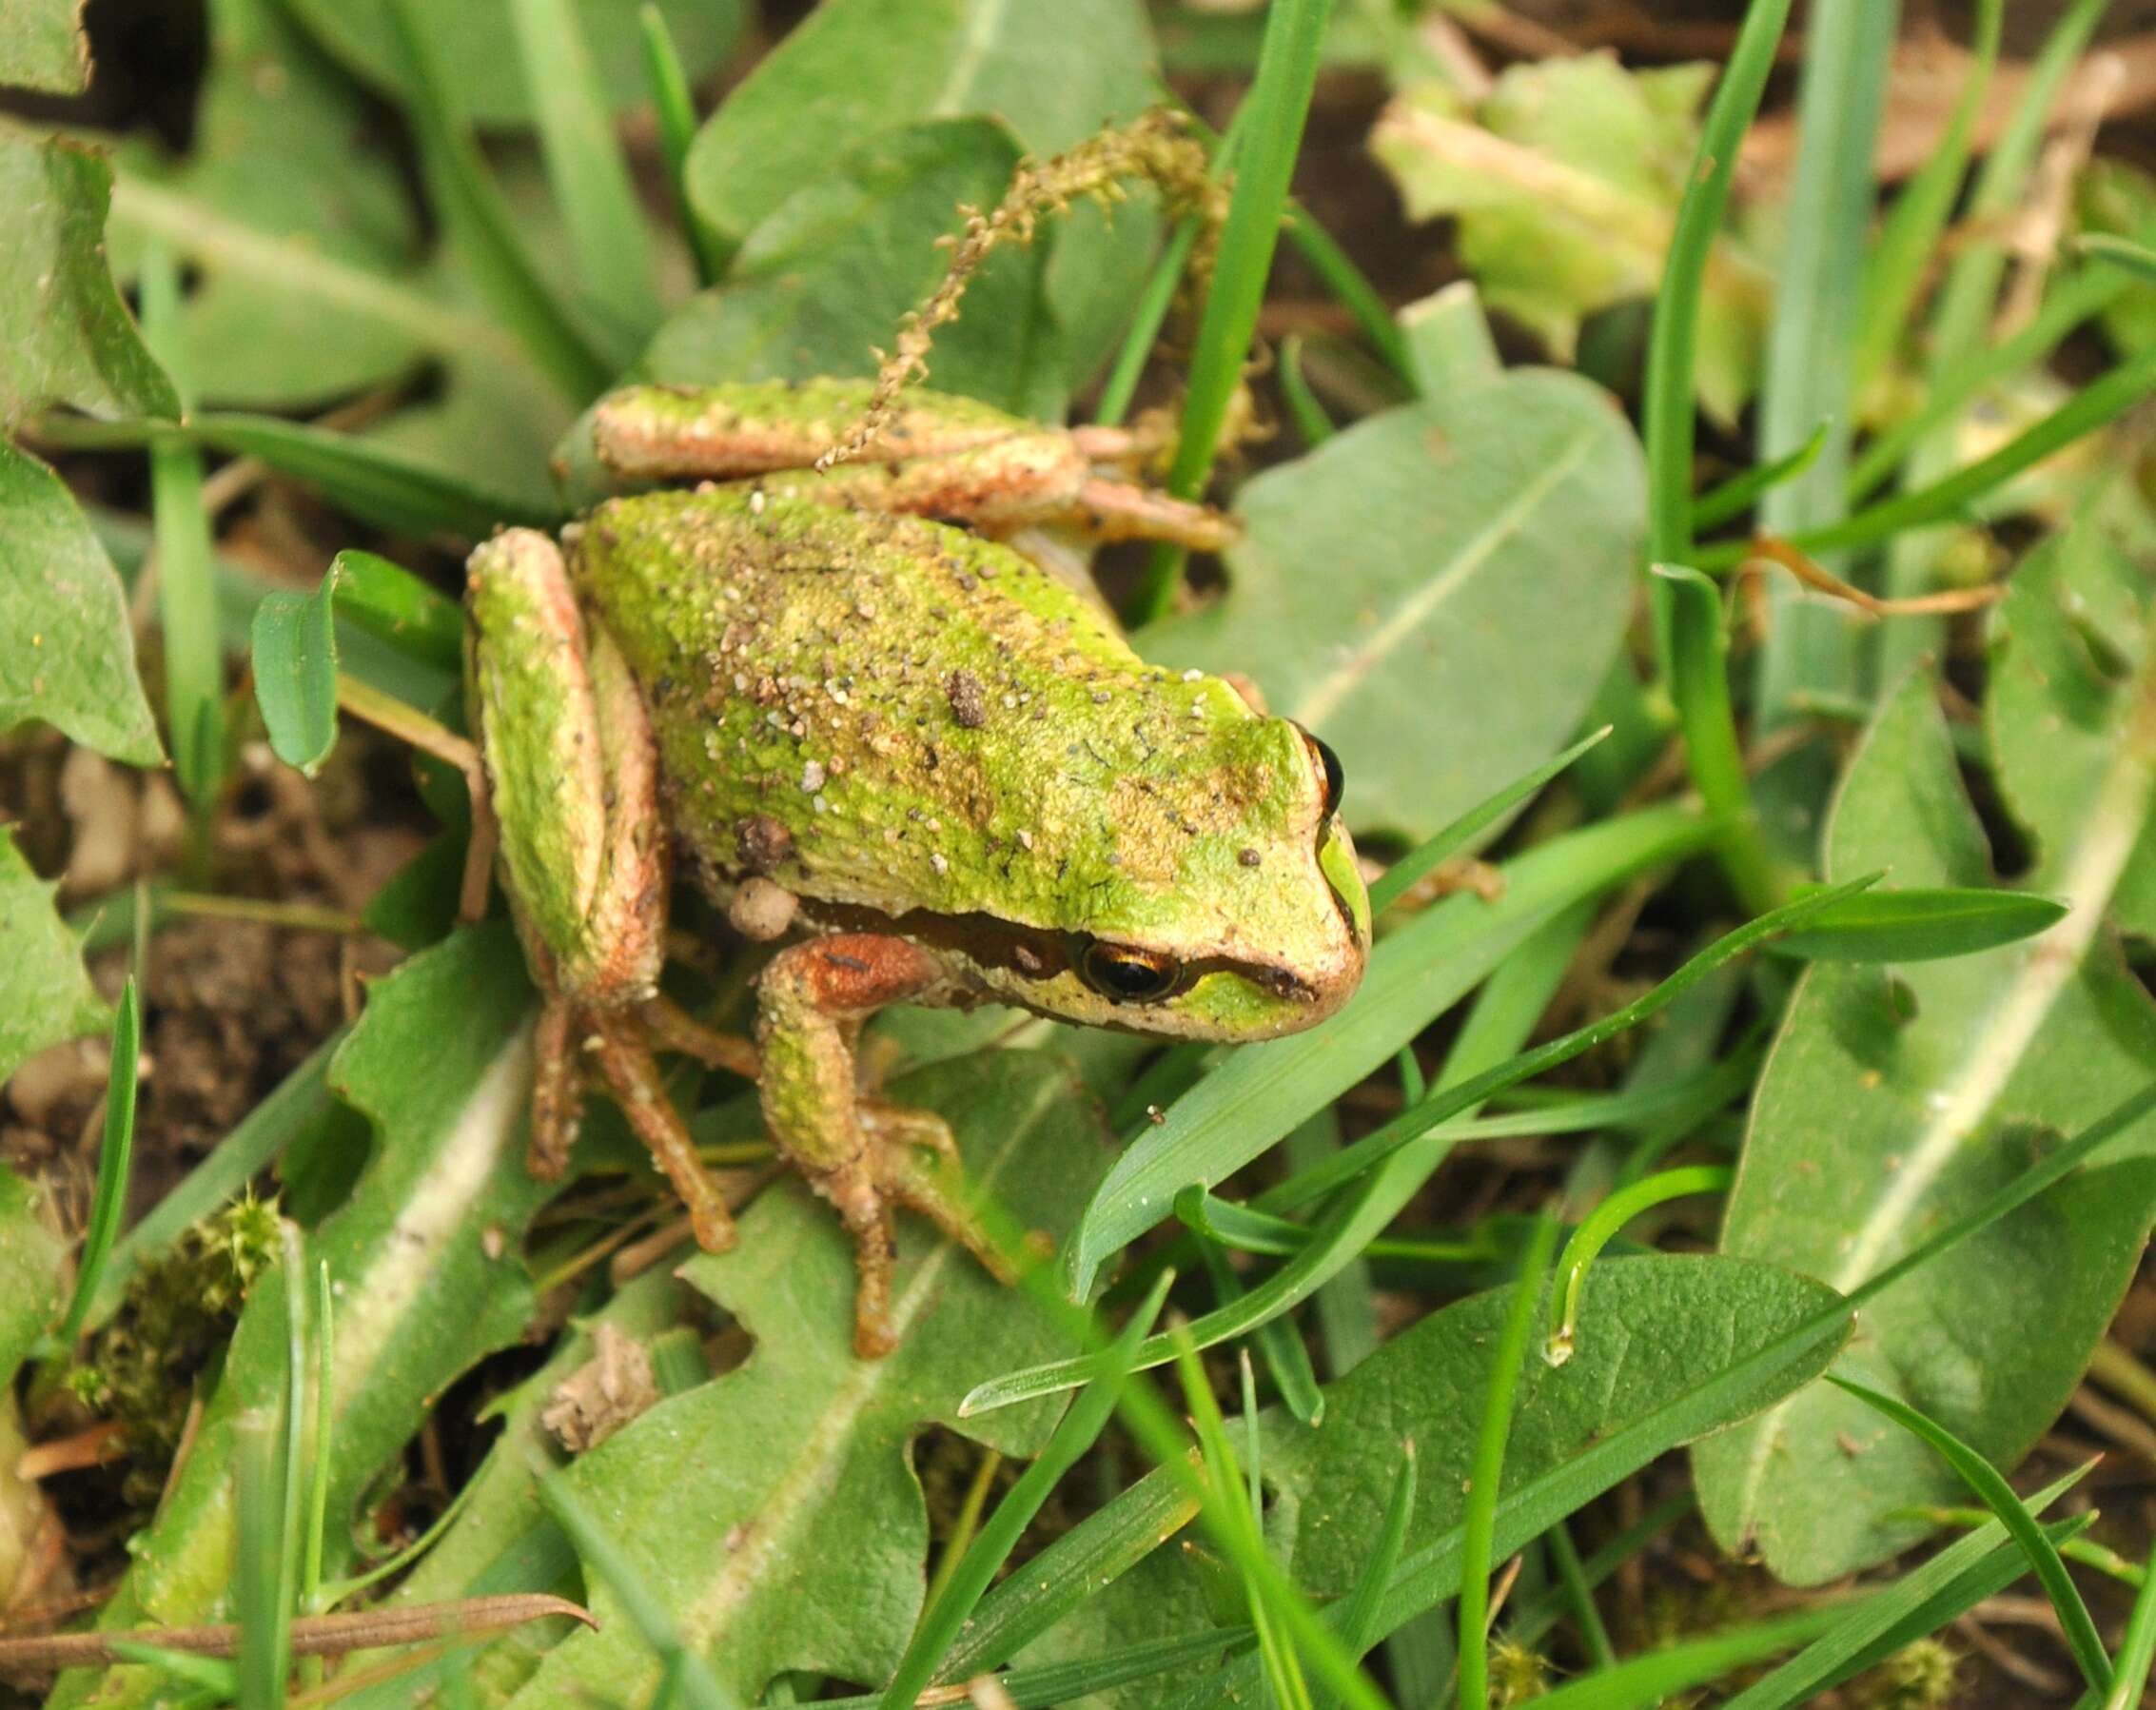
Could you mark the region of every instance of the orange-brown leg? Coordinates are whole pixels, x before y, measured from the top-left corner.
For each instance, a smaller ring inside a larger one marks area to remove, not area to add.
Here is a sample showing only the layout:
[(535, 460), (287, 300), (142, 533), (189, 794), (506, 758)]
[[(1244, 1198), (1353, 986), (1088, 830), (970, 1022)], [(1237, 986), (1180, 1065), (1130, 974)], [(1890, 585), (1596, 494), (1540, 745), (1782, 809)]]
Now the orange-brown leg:
[(1000, 1276), (1009, 1268), (964, 1202), (954, 1160), (936, 1155), (952, 1143), (937, 1117), (861, 1101), (854, 1082), (854, 1035), (861, 1020), (887, 1004), (931, 993), (944, 977), (933, 958), (903, 939), (872, 934), (839, 934), (794, 946), (774, 958), (760, 977), (757, 1040), (762, 1060), (761, 1097), (772, 1137), (800, 1167), (813, 1187), (837, 1209), (857, 1248), (856, 1349), (863, 1357), (879, 1357), (895, 1344), (889, 1307), (894, 1255), (891, 1207), (901, 1202), (923, 1211)]
[(637, 1012), (652, 1044), (657, 1048), (678, 1052), (709, 1067), (754, 1081), (759, 1073), (759, 1061), (754, 1042), (740, 1035), (723, 1033), (700, 1022), (676, 1003), (662, 995), (644, 1001)]
[(526, 1165), (534, 1176), (543, 1180), (558, 1180), (563, 1174), (580, 1114), (583, 1090), (576, 1053), (576, 1015), (572, 1003), (558, 995), (544, 1000), (535, 1035), (535, 1064)]
[(647, 1045), (619, 1028), (599, 1027), (596, 1034), (598, 1061), (609, 1088), (632, 1126), (674, 1185), (688, 1212), (697, 1244), (707, 1251), (723, 1251), (732, 1247), (736, 1231), (718, 1188), (704, 1168), (679, 1114), (669, 1098)]

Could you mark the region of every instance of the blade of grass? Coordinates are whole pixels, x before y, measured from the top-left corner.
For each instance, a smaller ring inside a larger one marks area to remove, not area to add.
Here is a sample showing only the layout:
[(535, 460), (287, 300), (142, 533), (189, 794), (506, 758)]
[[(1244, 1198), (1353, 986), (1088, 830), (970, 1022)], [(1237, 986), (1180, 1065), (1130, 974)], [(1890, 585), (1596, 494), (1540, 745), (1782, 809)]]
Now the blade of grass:
[(1578, 1297), (1588, 1270), (1607, 1242), (1639, 1212), (1674, 1198), (1710, 1192), (1726, 1192), (1735, 1171), (1728, 1166), (1686, 1166), (1654, 1175), (1611, 1192), (1578, 1226), (1568, 1240), (1558, 1267), (1558, 1285), (1552, 1291), (1550, 1328), (1543, 1354), (1552, 1366), (1567, 1363), (1574, 1352)]
[[(1186, 1414), (1197, 1440), (1205, 1471), (1201, 1482), (1202, 1519), (1241, 1577), (1276, 1702), (1285, 1710), (1309, 1710), (1309, 1697), (1293, 1643), (1282, 1630), (1302, 1600), (1271, 1563), (1242, 1485), (1239, 1468), (1208, 1381), (1189, 1342), (1179, 1337), (1174, 1358), (1181, 1381)], [(1198, 1478), (1176, 1447), (1173, 1434), (1161, 1435), (1159, 1419), (1140, 1438), (1170, 1472)], [(1381, 1710), (1382, 1705), (1349, 1662), (1343, 1686), (1354, 1702)]]
[[(1306, 1345), (1292, 1321), (1284, 1314), (1258, 1327), (1252, 1333), (1280, 1398), (1292, 1415), (1308, 1425), (1322, 1422), (1324, 1403)], [(1245, 1291), (1220, 1244), (1202, 1237), (1197, 1244), (1213, 1288), (1217, 1307), (1227, 1308), (1242, 1300)], [(1205, 1197), (1204, 1190), (1194, 1185), (1184, 1193)]]
[(1865, 270), (1852, 365), (1852, 397), (1860, 399), (1881, 372), (1900, 342), (1960, 192), (1971, 155), (1975, 127), (1990, 85), (2002, 36), (2004, 0), (1977, 0), (1970, 57), (1959, 96), (1933, 151), (1902, 189), (1880, 226)]
[(1338, 431), (1303, 374), (1302, 364), (1303, 341), (1300, 334), (1290, 334), (1281, 343), (1278, 376), (1284, 403), (1306, 449), (1315, 449)]
[(280, 1710), (284, 1699), (290, 1609), (279, 1598), (279, 1566), (282, 1555), (281, 1421), (268, 1410), (251, 1409), (241, 1415), (235, 1425), (237, 1509), (235, 1611), (240, 1630), (238, 1659), (240, 1710)]
[(1497, 792), (1395, 862), (1369, 886), (1370, 912), (1374, 920), (1429, 872), (1471, 845), (1476, 838), (1612, 734), (1605, 725)]
[[(1724, 1710), (1793, 1710), (1856, 1672), (1873, 1656), (1886, 1653), (1952, 1619), (1962, 1597), (1970, 1593), (1970, 1603), (1999, 1589), (2001, 1560), (2009, 1566), (2004, 1583), (2027, 1571), (2026, 1561), (2010, 1547), (2003, 1524), (1990, 1518), (1986, 1525), (1954, 1543), (1851, 1609), (1802, 1651), (1731, 1700)], [(2030, 1499), (2030, 1510), (2040, 1513), (2090, 1470), (2085, 1464)]]
[(597, 395), (635, 351), (605, 355), (543, 280), (518, 232), (515, 219), (492, 177), (469, 127), (447, 98), (442, 70), (436, 63), (425, 32), (417, 26), (416, 0), (390, 0), (384, 11), (405, 67), (404, 87), (413, 92), (405, 110), (413, 128), (429, 199), (481, 297), (570, 401), (580, 403)]
[(1544, 1536), (1558, 1578), (1558, 1588), (1569, 1606), (1583, 1647), (1596, 1669), (1614, 1667), (1617, 1661), (1615, 1649), (1594, 1597), (1594, 1587), (1564, 1522), (1558, 1523)]
[[(1955, 518), (1970, 504), (2055, 452), (2118, 418), (2156, 389), (2156, 349), (2148, 349), (2112, 368), (1990, 454), (1922, 488), (1902, 493), (1870, 506), (1835, 523), (1801, 531), (1789, 537), (1790, 543), (1815, 557), (1871, 546), (1902, 532)], [(1703, 569), (1729, 569), (1742, 561), (1750, 550), (1746, 542), (1718, 543), (1700, 548), (1695, 558)]]
[(1922, 1413), (1892, 1397), (1831, 1372), (1828, 1380), (1931, 1445), (1999, 1519), (2029, 1560), (2051, 1602), (2063, 1630), (2089, 1686), (2100, 1694), (2109, 1691), (2113, 1672), (2092, 1619), (2056, 1549), (2005, 1479), (1989, 1462)]
[(1670, 591), (1664, 605), (1669, 624), (1668, 685), (1677, 711), (1693, 781), (1719, 828), (1717, 855), (1734, 889), (1748, 911), (1757, 914), (1774, 907), (1781, 888), (1762, 837), (1733, 711), (1727, 665), (1728, 643), (1720, 592), (1709, 579), (1685, 565), (1658, 562), (1652, 567), (1654, 580)]
[(1284, 1211), (1319, 1199), (1397, 1151), (1435, 1131), (1455, 1111), (1486, 1098), (1499, 1090), (1534, 1077), (1650, 1017), (1719, 968), (1794, 927), (1820, 909), (1875, 884), (1879, 875), (1870, 875), (1833, 888), (1830, 901), (1826, 892), (1810, 893), (1717, 938), (1631, 1005), (1516, 1057), (1457, 1087), (1447, 1088), (1344, 1149), (1331, 1160), (1260, 1193), (1252, 1203), (1263, 1211)]
[(1490, 1700), (1487, 1665), (1490, 1580), (1498, 1504), (1520, 1367), (1524, 1359), (1536, 1304), (1541, 1296), (1559, 1227), (1556, 1216), (1547, 1211), (1540, 1217), (1521, 1264), (1499, 1339), (1480, 1425), (1461, 1526), (1460, 1587), (1458, 1602), (1458, 1701), (1462, 1710), (1487, 1710)]
[[(1403, 333), (1382, 297), (1355, 263), (1307, 209), (1290, 196), (1285, 199), (1282, 235), (1296, 247), (1320, 283), (1349, 314), (1382, 361), (1411, 391), (1418, 387), (1417, 370), (1408, 354)], [(1186, 108), (1184, 114), (1195, 132), (1217, 147), (1220, 141), (1198, 114)], [(1238, 110), (1226, 135), (1231, 136), (1251, 104), (1245, 103)]]
[[(1331, 0), (1278, 0), (1267, 10), (1264, 47), (1247, 102), (1251, 118), (1196, 341), (1174, 459), (1165, 485), (1171, 495), (1191, 500), (1202, 491), (1211, 470), (1231, 399), (1238, 387), (1271, 265), (1315, 81)], [(1184, 553), (1164, 546), (1153, 553), (1131, 607), (1132, 626), (1138, 627), (1167, 613), (1180, 584)]]
[(71, 1358), (96, 1301), (118, 1240), (130, 1180), (140, 1059), (140, 1002), (134, 976), (128, 975), (115, 1010), (101, 1147), (91, 1211), (77, 1262), (74, 1287), (69, 1307), (50, 1344), (51, 1352), (59, 1358)]
[(2140, 243), (2110, 233), (2089, 232), (2073, 239), (2073, 247), (2078, 252), (2104, 263), (2140, 284), (2156, 284), (2156, 251)]
[[(1823, 420), (1830, 425), (1820, 452), (1804, 474), (1766, 494), (1759, 508), (1762, 530), (1779, 535), (1833, 524), (1845, 515), (1844, 490), (1852, 438), (1852, 358), (1875, 189), (1874, 147), (1900, 7), (1892, 0), (1816, 0), (1808, 16), (1796, 113), (1800, 139), (1760, 399), (1759, 456), (1770, 461), (1800, 445)], [(1854, 693), (1858, 687), (1855, 626), (1850, 614), (1809, 598), (1802, 589), (1778, 583), (1770, 590), (1770, 622), (1755, 674), (1754, 722), (1762, 733), (1789, 720), (1793, 698), (1804, 692)]]
[[(1350, 1655), (1359, 1660), (1378, 1642), (1376, 1625), (1382, 1594), (1400, 1559), (1414, 1506), (1417, 1479), (1415, 1445), (1410, 1438), (1401, 1445), (1401, 1460), (1372, 1552), (1346, 1602), (1343, 1618), (1343, 1640)], [(1322, 1690), (1314, 1696), (1313, 1710), (1333, 1710), (1337, 1700), (1329, 1691)]]
[(617, 342), (639, 347), (663, 315), (649, 241), (634, 185), (583, 31), (569, 0), (512, 0), (508, 10), (552, 196), (562, 220), (584, 291)]
[[(1117, 425), (1125, 419), (1202, 232), (1197, 217), (1186, 217), (1175, 227), (1148, 277), (1094, 412), (1096, 423)], [(1206, 137), (1212, 150), (1211, 172), (1216, 179), (1225, 179), (1235, 167), (1249, 103), (1243, 105), (1223, 135)]]
[[(2009, 259), (2006, 242), (2011, 212), (2025, 196), (2049, 112), (2109, 0), (2069, 0), (2037, 55), (2027, 66), (2021, 90), (2006, 127), (1986, 155), (1961, 218), (1970, 240), (1958, 246), (1933, 305), (1926, 339), (1928, 392), (1937, 393), (1948, 374), (1958, 371), (1991, 344), (1990, 323)], [(1912, 619), (1891, 626), (1879, 637), (1875, 676), (1882, 686), (1898, 683), (1926, 657), (1938, 655), (1943, 628), (1937, 619)], [(1895, 542), (1887, 563), (1882, 592), (1891, 599), (1918, 596), (1933, 586), (1942, 541), (1913, 534)], [(1958, 418), (1950, 418), (1911, 446), (1900, 479), (1905, 491), (1920, 490), (1948, 476), (1958, 454)]]
[[(1724, 219), (1742, 138), (1755, 117), (1789, 13), (1789, 0), (1752, 0), (1709, 107), (1675, 225), (1661, 285), (1654, 300), (1641, 405), (1649, 481), (1648, 563), (1685, 562), (1692, 557), (1695, 367), (1699, 310), (1708, 257)], [(1668, 676), (1666, 619), (1656, 624), (1664, 676)]]
[(574, 1542), (578, 1554), (609, 1587), (637, 1633), (669, 1667), (679, 1701), (696, 1710), (743, 1710), (737, 1700), (715, 1679), (700, 1658), (685, 1645), (659, 1599), (645, 1585), (622, 1550), (585, 1509), (560, 1475), (550, 1467), (535, 1467), (539, 1499), (564, 1533)]
[(1929, 379), (1921, 408), (1872, 438), (1850, 470), (1848, 495), (1851, 505), (1860, 504), (1887, 482), (1914, 448), (1952, 426), (1978, 393), (1999, 380), (2043, 362), (2067, 336), (2126, 293), (2130, 283), (2117, 274), (2085, 265), (2054, 283), (2033, 317), (2006, 339), (1977, 347), (1960, 364)]
[(662, 10), (649, 0), (639, 10), (639, 24), (647, 71), (657, 115), (661, 152), (673, 203), (695, 264), (699, 285), (709, 287), (723, 276), (731, 255), (723, 240), (696, 212), (687, 191), (685, 163), (697, 125), (690, 85)]
[[(1253, 1636), (1247, 1627), (1234, 1626), (1150, 1641), (1108, 1652), (1096, 1659), (1023, 1667), (990, 1677), (1016, 1710), (1053, 1710), (1184, 1664), (1215, 1657), (1231, 1645), (1246, 1641)], [(864, 1695), (832, 1700), (816, 1699), (817, 1710), (880, 1710), (883, 1700), (879, 1695)], [(952, 1710), (960, 1710), (961, 1700), (952, 1700)]]
[[(224, 783), (227, 742), (210, 527), (204, 502), (202, 459), (196, 447), (175, 433), (152, 429), (148, 444), (152, 510), (157, 552), (159, 610), (165, 643), (166, 698), (175, 772), (192, 811), (186, 872), (198, 889), (206, 876), (210, 821)], [(144, 339), (170, 375), (186, 415), (193, 410), (193, 383), (183, 364), (180, 276), (171, 249), (154, 239), (144, 249), (138, 275)]]
[(2112, 1688), (2104, 1702), (2103, 1710), (2128, 1710), (2143, 1703), (2152, 1665), (2156, 1663), (2156, 1562), (2151, 1563), (2133, 1604), (2118, 1649)]
[(1073, 1402), (1043, 1448), (990, 1517), (943, 1589), (925, 1611), (879, 1702), (883, 1710), (906, 1710), (933, 1679), (938, 1666), (1024, 1533), (1057, 1484), (1098, 1438), (1117, 1402), (1135, 1349), (1157, 1319), (1173, 1279), (1171, 1271), (1160, 1277), (1147, 1302), (1131, 1316), (1084, 1391)]
[(1674, 1644), (1571, 1681), (1533, 1700), (1553, 1710), (1632, 1710), (1670, 1703), (1691, 1688), (1702, 1685), (1812, 1640), (1840, 1613), (1834, 1605), (1826, 1605)]
[(1780, 457), (1740, 472), (1697, 498), (1693, 503), (1692, 528), (1698, 533), (1712, 532), (1753, 508), (1762, 494), (1809, 469), (1825, 444), (1829, 424), (1821, 422), (1802, 444)]

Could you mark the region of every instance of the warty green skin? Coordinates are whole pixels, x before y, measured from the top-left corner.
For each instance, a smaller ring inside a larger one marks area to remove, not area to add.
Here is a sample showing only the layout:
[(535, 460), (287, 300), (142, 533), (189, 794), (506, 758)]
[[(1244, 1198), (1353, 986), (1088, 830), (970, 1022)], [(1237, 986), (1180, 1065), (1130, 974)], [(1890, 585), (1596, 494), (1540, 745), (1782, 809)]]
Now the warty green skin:
[[(942, 1002), (991, 996), (1064, 1019), (1193, 1037), (1255, 1040), (1309, 1026), (1338, 1009), (1359, 979), (1368, 940), (1367, 906), (1346, 835), (1329, 812), (1323, 768), (1296, 726), (1256, 715), (1223, 679), (1147, 666), (1091, 604), (1008, 547), (938, 523), (833, 508), (805, 498), (735, 485), (647, 494), (606, 501), (565, 537), (571, 579), (590, 622), (621, 650), (659, 748), (662, 815), (702, 885), (722, 901), (754, 871), (800, 897), (809, 930), (890, 931), (925, 946), (951, 973)], [(1092, 939), (1174, 957), (1189, 970), (1176, 993), (1153, 1003), (1115, 1002), (1090, 988), (1073, 964)]]

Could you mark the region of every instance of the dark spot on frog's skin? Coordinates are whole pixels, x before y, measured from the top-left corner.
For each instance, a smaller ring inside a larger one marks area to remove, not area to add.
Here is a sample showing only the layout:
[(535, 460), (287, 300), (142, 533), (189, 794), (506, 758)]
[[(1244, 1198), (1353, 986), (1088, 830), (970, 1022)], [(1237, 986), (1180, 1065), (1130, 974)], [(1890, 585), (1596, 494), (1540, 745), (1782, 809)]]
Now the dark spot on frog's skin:
[(1262, 862), (1262, 857), (1256, 849), (1245, 847), (1238, 852), (1238, 862), (1245, 868), (1258, 868)]
[(743, 819), (736, 825), (736, 844), (743, 866), (753, 875), (767, 875), (787, 858), (793, 849), (793, 835), (784, 824), (772, 816), (759, 814)]
[(953, 716), (959, 726), (966, 729), (980, 729), (987, 721), (987, 711), (984, 688), (979, 678), (971, 672), (961, 669), (951, 672), (947, 682), (947, 694)]

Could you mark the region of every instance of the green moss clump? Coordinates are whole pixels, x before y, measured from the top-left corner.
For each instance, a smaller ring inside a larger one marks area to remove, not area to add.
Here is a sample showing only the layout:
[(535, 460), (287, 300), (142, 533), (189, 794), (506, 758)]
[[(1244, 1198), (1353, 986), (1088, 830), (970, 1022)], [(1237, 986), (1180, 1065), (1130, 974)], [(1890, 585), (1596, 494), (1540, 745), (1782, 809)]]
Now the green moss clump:
[(125, 1427), (124, 1460), (118, 1466), (121, 1499), (130, 1509), (152, 1509), (178, 1449), (197, 1379), (220, 1358), (256, 1277), (279, 1260), (280, 1220), (277, 1202), (257, 1200), (250, 1191), (186, 1229), (169, 1249), (143, 1263), (110, 1320), (93, 1335), (84, 1358), (69, 1373), (68, 1387), (87, 1407)]

